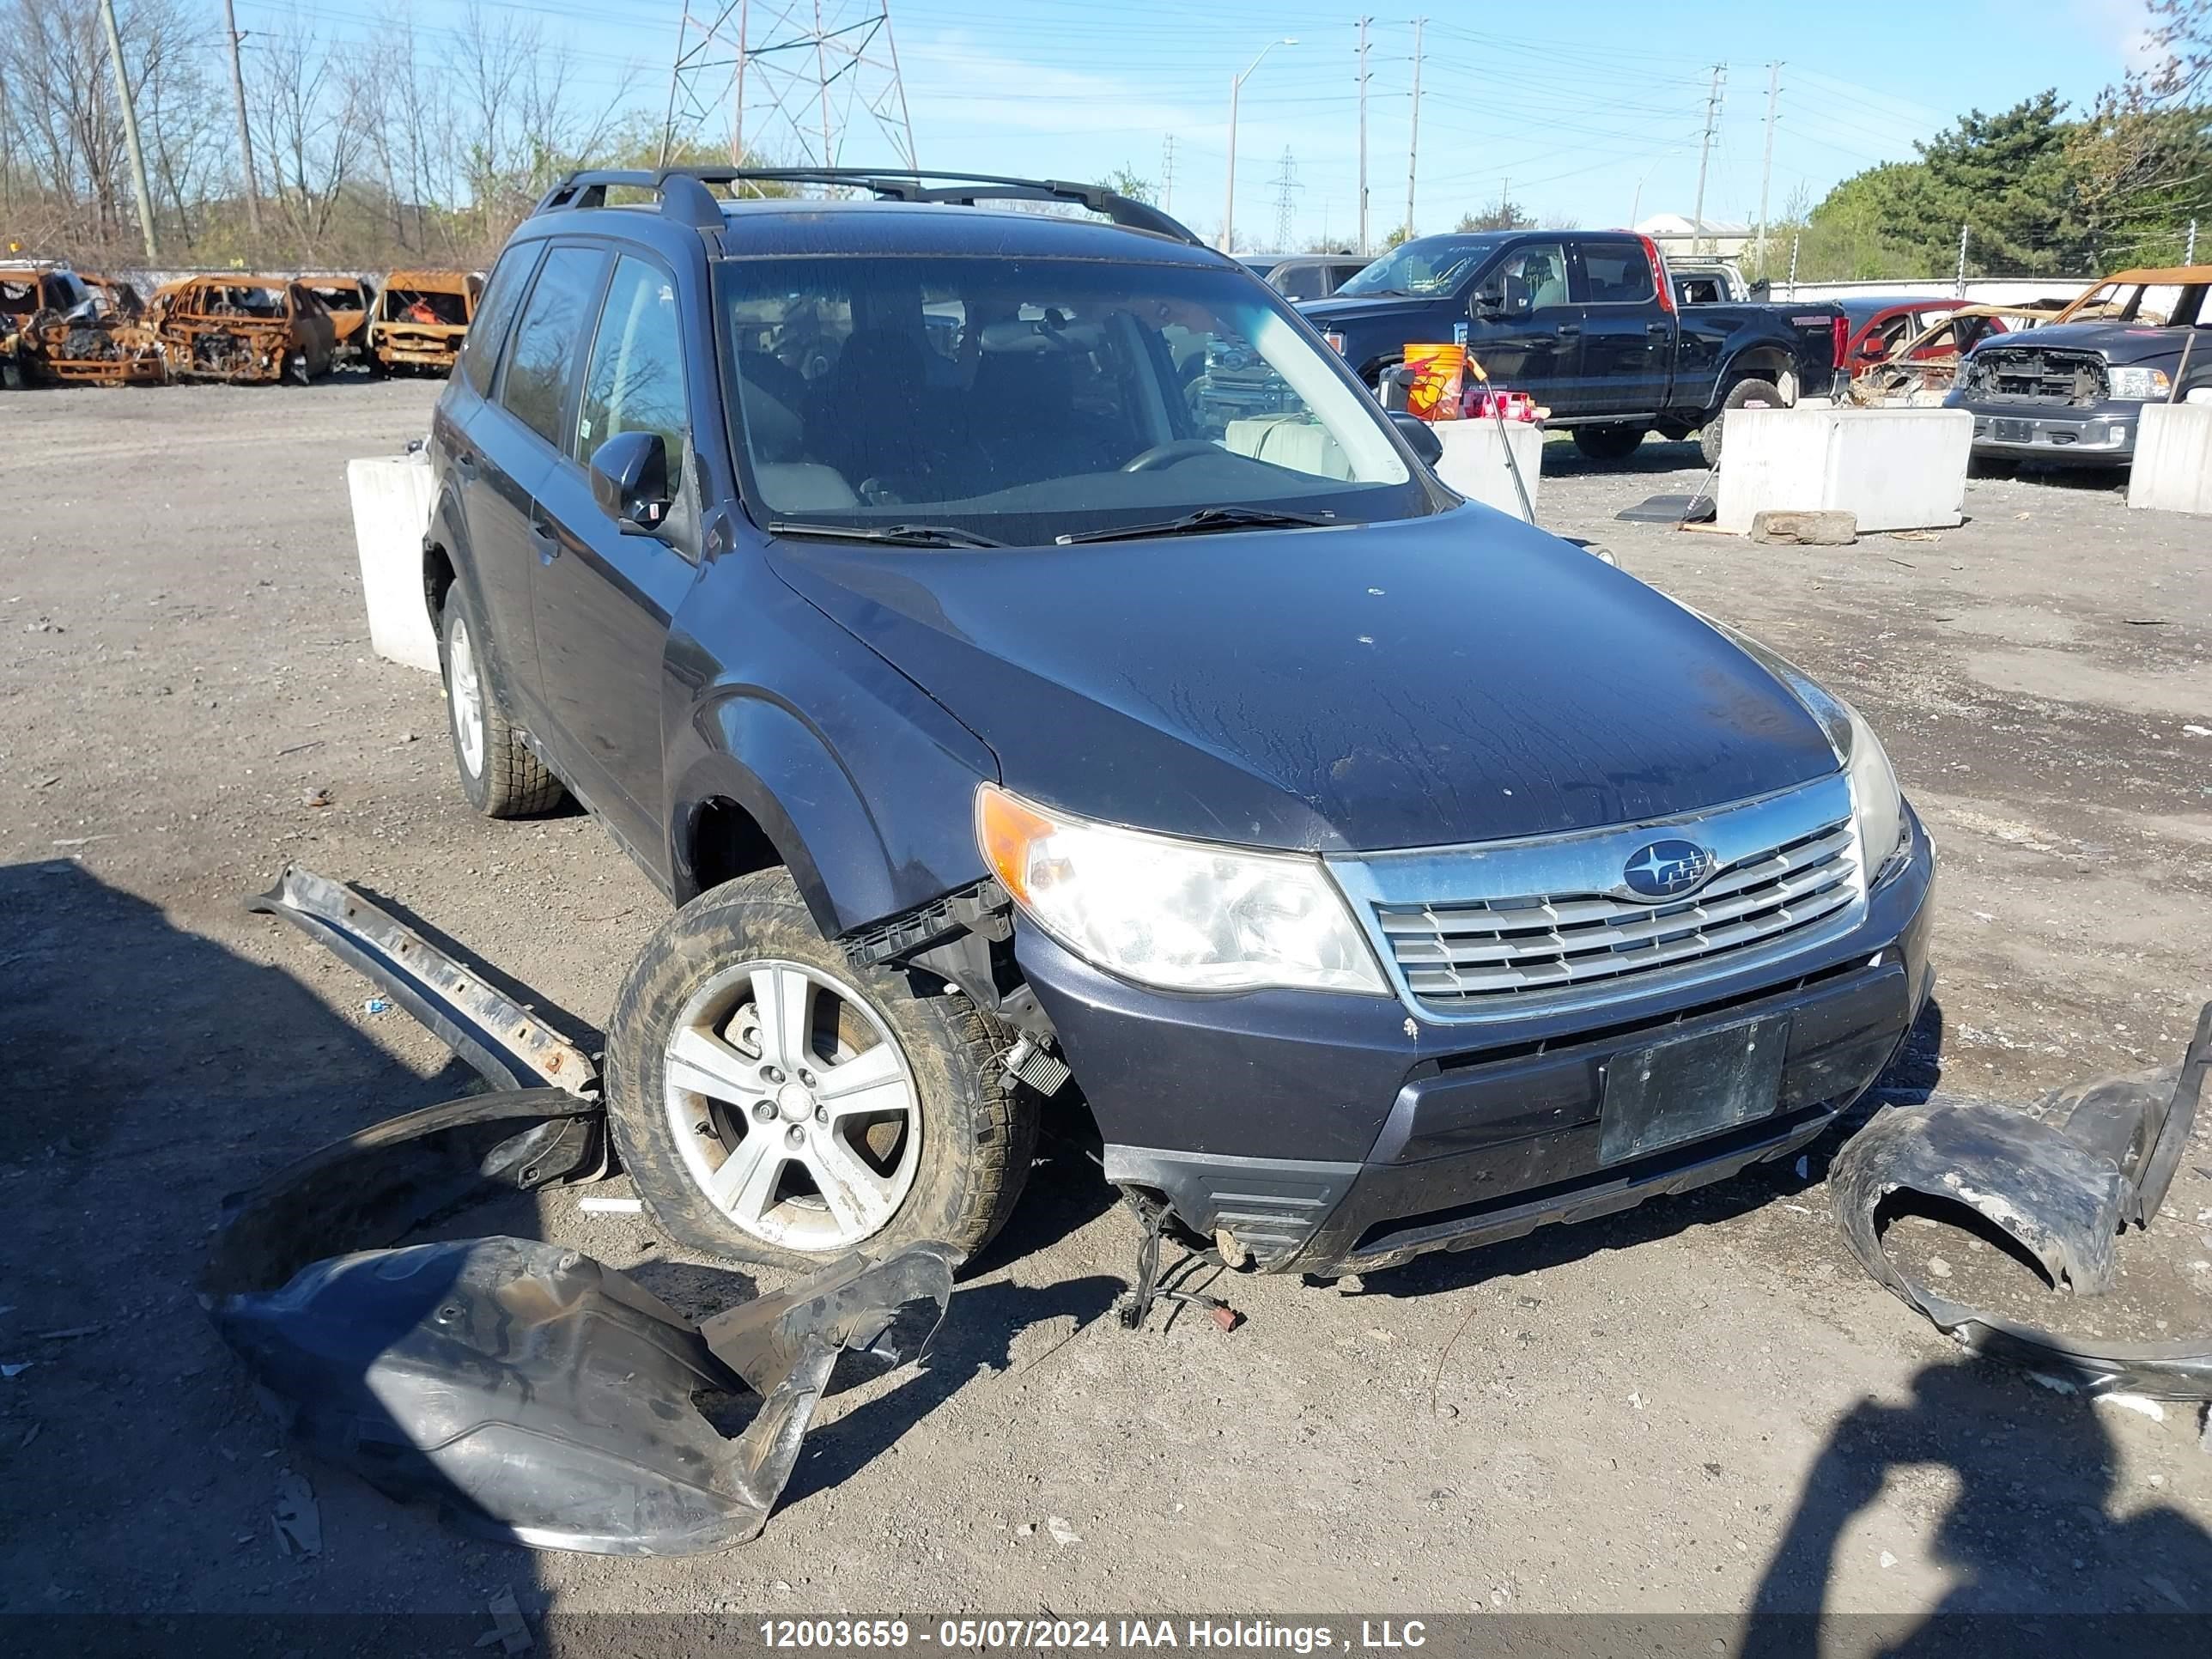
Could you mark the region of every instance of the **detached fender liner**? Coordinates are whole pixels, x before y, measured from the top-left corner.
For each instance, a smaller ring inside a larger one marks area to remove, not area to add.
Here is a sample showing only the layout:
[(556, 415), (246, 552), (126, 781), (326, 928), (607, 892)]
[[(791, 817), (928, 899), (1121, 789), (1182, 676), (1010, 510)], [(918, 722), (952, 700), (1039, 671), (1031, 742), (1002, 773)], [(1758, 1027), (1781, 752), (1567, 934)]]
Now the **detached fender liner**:
[[(815, 1407), (846, 1356), (877, 1372), (915, 1358), (941, 1320), (951, 1289), (951, 1255), (921, 1244), (880, 1261), (855, 1255), (775, 1296), (744, 1300), (696, 1325), (624, 1274), (564, 1246), (503, 1236), (392, 1246), (479, 1200), (595, 1177), (605, 1161), (602, 1108), (560, 1089), (497, 1089), (379, 1123), (313, 1153), (229, 1202), (200, 1281), (201, 1297), (219, 1331), (308, 1449), (400, 1500), (429, 1500), (462, 1529), (532, 1547), (624, 1555), (684, 1554), (725, 1547), (758, 1534), (791, 1474)], [(749, 1389), (760, 1403), (733, 1438), (716, 1425)]]
[(2206, 1005), (2181, 1065), (2137, 1077), (2106, 1079), (2058, 1091), (2032, 1109), (1938, 1097), (1881, 1114), (1838, 1153), (1828, 1175), (1837, 1218), (1850, 1249), (1875, 1279), (1968, 1348), (2069, 1382), (2086, 1393), (2132, 1392), (2176, 1399), (2212, 1399), (2212, 1334), (2169, 1342), (2094, 1345), (1964, 1306), (1908, 1274), (1881, 1247), (1881, 1205), (1900, 1191), (1964, 1205), (2002, 1229), (2041, 1265), (2053, 1285), (2092, 1296), (2111, 1288), (2115, 1274), (2115, 1244), (2128, 1225), (2146, 1226), (2157, 1214), (2192, 1127), (2212, 1061), (2212, 1004)]

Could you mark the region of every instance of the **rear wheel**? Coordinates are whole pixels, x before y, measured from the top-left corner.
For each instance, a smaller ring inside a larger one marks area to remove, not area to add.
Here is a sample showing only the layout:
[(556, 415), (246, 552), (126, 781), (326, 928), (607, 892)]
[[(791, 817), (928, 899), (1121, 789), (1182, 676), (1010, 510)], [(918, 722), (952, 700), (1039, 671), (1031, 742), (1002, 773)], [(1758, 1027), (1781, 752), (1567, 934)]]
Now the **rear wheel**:
[(1638, 424), (1614, 424), (1573, 428), (1571, 434), (1577, 451), (1587, 459), (1602, 462), (1615, 462), (1629, 459), (1639, 447), (1648, 428)]
[(483, 632), (463, 587), (450, 587), (441, 622), (441, 653), (454, 752), (464, 794), (477, 811), (493, 819), (521, 817), (549, 811), (561, 801), (564, 792), (560, 781), (528, 747), (507, 720), (481, 654)]
[(1743, 407), (1777, 408), (1788, 406), (1778, 388), (1767, 380), (1747, 379), (1736, 383), (1728, 393), (1720, 410), (1704, 425), (1700, 439), (1703, 455), (1708, 467), (1717, 465), (1721, 457), (1727, 411)]
[(1003, 1225), (1025, 1181), (1037, 1131), (1036, 1107), (995, 1062), (1005, 1037), (957, 992), (923, 995), (903, 973), (855, 964), (817, 931), (789, 874), (780, 867), (740, 878), (694, 899), (657, 932), (629, 975), (607, 1036), (608, 1119), (623, 1162), (660, 1226), (677, 1242), (709, 1255), (778, 1267), (808, 1267), (860, 1248), (873, 1254), (939, 1241), (963, 1256), (981, 1248)]

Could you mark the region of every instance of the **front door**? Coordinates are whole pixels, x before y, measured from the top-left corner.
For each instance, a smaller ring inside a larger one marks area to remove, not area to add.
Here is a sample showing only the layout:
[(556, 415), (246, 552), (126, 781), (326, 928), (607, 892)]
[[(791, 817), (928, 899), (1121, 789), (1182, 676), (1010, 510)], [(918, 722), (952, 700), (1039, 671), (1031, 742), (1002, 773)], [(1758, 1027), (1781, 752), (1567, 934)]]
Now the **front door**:
[[(664, 665), (672, 617), (697, 576), (699, 516), (689, 465), (687, 392), (675, 278), (648, 256), (619, 254), (592, 343), (567, 454), (540, 488), (533, 592), (541, 678), (564, 765), (631, 848), (659, 867), (664, 857)], [(658, 434), (667, 448), (672, 506), (660, 537), (628, 533), (595, 502), (587, 469), (592, 453), (617, 434), (639, 431)]]
[(1516, 246), (1478, 278), (1469, 301), (1468, 350), (1498, 389), (1530, 392), (1537, 403), (1561, 413), (1571, 412), (1581, 346), (1578, 309), (1571, 301), (1565, 250), (1559, 242), (1537, 242)]

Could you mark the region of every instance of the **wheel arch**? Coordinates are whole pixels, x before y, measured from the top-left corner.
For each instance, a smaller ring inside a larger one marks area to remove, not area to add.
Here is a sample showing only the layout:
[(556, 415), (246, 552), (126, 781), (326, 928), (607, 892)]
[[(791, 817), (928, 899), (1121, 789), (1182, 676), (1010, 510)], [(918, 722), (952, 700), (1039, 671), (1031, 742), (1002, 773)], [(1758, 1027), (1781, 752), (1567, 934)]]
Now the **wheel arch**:
[(1771, 341), (1759, 341), (1740, 347), (1724, 362), (1716, 381), (1714, 412), (1723, 407), (1733, 388), (1746, 380), (1764, 380), (1771, 382), (1783, 392), (1787, 402), (1794, 403), (1797, 378), (1795, 357), (1787, 347)]
[(763, 696), (736, 693), (703, 708), (696, 727), (711, 739), (673, 781), (670, 811), (672, 896), (679, 905), (736, 877), (779, 863), (788, 869), (818, 929), (830, 939), (903, 908), (893, 874), (896, 860), (860, 787), (820, 735), (787, 705)]

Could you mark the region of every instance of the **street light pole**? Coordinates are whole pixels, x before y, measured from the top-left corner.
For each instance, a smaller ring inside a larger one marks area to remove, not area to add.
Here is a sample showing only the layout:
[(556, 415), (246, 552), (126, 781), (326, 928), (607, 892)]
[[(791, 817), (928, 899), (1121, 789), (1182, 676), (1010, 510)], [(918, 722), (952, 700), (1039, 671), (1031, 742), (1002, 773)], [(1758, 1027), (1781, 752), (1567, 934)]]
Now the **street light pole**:
[(1233, 76), (1230, 106), (1224, 218), (1219, 241), (1220, 252), (1233, 252), (1234, 227), (1234, 195), (1236, 174), (1239, 95), (1242, 85), (1276, 46), (1297, 46), (1296, 38), (1285, 38), (1268, 43), (1243, 73)]

